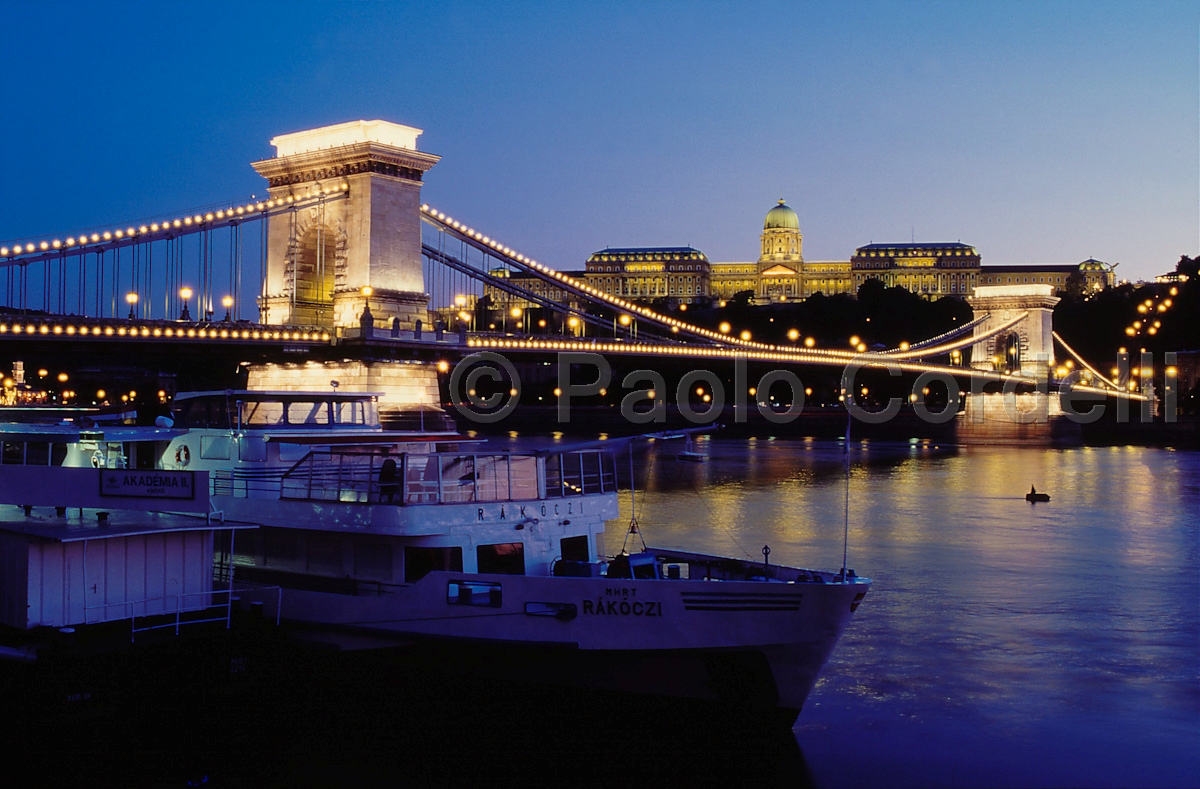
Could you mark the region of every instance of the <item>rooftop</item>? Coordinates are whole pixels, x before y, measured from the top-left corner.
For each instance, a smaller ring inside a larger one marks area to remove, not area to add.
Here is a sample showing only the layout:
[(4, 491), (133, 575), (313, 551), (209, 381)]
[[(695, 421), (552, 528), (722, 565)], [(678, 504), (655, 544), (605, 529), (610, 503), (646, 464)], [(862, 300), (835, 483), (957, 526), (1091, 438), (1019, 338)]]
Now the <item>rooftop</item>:
[(856, 251), (872, 251), (895, 250), (905, 251), (931, 249), (958, 249), (974, 251), (973, 246), (960, 242), (925, 242), (921, 243), (873, 243), (860, 247)]

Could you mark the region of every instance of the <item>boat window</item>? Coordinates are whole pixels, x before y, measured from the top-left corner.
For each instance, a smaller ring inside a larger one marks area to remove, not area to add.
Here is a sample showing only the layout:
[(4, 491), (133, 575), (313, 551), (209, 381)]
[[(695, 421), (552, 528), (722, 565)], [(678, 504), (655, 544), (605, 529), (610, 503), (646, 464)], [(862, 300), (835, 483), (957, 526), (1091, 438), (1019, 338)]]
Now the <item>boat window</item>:
[(351, 401), (349, 402), (335, 402), (331, 404), (332, 410), (333, 422), (337, 424), (346, 424), (361, 425), (366, 424), (365, 408), (364, 403), (360, 402)]
[(266, 444), (264, 440), (257, 438), (244, 436), (239, 439), (239, 457), (240, 461), (261, 462), (266, 461)]
[(307, 571), (325, 574), (342, 575), (342, 546), (340, 537), (336, 535), (329, 536), (310, 534), (307, 540)]
[(26, 449), (26, 457), (25, 462), (29, 465), (48, 465), (50, 461), (50, 444), (43, 442), (32, 442), (27, 444)]
[(224, 396), (210, 397), (192, 398), (176, 401), (173, 411), (174, 418), (176, 425), (180, 427), (203, 428), (222, 428), (227, 429), (231, 427), (230, 420), (229, 407)]
[(50, 464), (55, 466), (62, 465), (64, 462), (68, 453), (68, 446), (65, 444), (60, 444), (56, 443), (51, 446), (51, 459)]
[(284, 405), (279, 402), (264, 402), (252, 401), (242, 403), (242, 424), (248, 426), (277, 426), (285, 423)]
[(323, 425), (329, 423), (329, 413), (328, 402), (292, 402), (287, 405), (287, 411), (286, 422), (293, 425)]
[(577, 561), (586, 562), (590, 560), (588, 548), (588, 538), (585, 534), (580, 536), (563, 538), (560, 543), (561, 558), (565, 561)]
[(524, 575), (525, 571), (524, 554), (524, 547), (521, 542), (477, 546), (478, 573), (486, 573)]
[(405, 583), (415, 583), (432, 571), (462, 571), (462, 547), (437, 547), (433, 548), (408, 546), (404, 550), (404, 569)]
[(226, 460), (230, 458), (231, 442), (229, 436), (201, 436), (201, 458), (206, 459), (219, 459)]
[(447, 602), (452, 605), (466, 605), (492, 607), (502, 607), (502, 588), (500, 583), (456, 581), (449, 581), (447, 589)]
[(393, 554), (391, 545), (382, 542), (366, 541), (360, 541), (354, 542), (354, 573), (356, 577), (390, 581), (393, 577)]

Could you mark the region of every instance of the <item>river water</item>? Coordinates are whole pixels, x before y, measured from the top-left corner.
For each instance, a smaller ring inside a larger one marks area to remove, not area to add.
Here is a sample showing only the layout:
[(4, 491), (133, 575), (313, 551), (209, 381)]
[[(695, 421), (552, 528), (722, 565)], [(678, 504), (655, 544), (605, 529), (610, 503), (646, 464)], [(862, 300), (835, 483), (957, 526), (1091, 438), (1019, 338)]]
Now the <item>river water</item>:
[[(307, 672), (242, 705), (232, 699), (182, 711), (148, 709), (141, 719), (72, 732), (71, 765), (87, 786), (98, 783), (92, 761), (107, 760), (108, 773), (124, 784), (242, 786), (600, 786), (1003, 787), (1187, 787), (1200, 785), (1200, 453), (1137, 447), (1070, 448), (957, 447), (940, 444), (826, 441), (700, 438), (707, 463), (679, 462), (680, 440), (641, 444), (634, 454), (636, 493), (622, 492), (622, 518), (609, 526), (607, 552), (619, 550), (633, 507), (647, 543), (759, 559), (770, 545), (770, 561), (831, 570), (841, 567), (845, 534), (848, 566), (874, 581), (792, 731), (713, 719), (693, 706), (658, 700), (604, 699), (555, 688), (506, 688), (480, 681), (437, 688), (368, 655), (352, 669)], [(511, 436), (493, 442), (512, 449), (574, 441)], [(1024, 501), (1031, 484), (1053, 497), (1047, 504)], [(626, 450), (619, 450), (623, 486), (630, 466)]]
[[(844, 525), (848, 528), (848, 566), (875, 581), (793, 729), (808, 782), (822, 787), (979, 786), (1200, 786), (1200, 454), (1156, 448), (1122, 447), (1047, 449), (850, 442), (848, 487), (842, 442), (749, 439), (701, 441), (708, 463), (677, 462), (678, 442), (661, 443), (641, 459), (636, 498), (637, 517), (647, 543), (759, 558), (766, 544), (772, 561), (831, 569), (841, 567)], [(1053, 497), (1050, 503), (1029, 504), (1023, 498), (1033, 484)]]

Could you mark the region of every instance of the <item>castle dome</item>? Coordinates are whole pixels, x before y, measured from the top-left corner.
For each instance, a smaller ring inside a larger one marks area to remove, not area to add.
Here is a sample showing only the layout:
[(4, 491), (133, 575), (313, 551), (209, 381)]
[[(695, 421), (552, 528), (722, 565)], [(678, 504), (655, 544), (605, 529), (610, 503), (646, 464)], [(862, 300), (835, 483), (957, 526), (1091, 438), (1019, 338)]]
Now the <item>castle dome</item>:
[(781, 198), (776, 206), (770, 209), (766, 216), (764, 224), (764, 230), (773, 229), (780, 229), (799, 230), (799, 224), (798, 217), (795, 211), (786, 205), (785, 201)]

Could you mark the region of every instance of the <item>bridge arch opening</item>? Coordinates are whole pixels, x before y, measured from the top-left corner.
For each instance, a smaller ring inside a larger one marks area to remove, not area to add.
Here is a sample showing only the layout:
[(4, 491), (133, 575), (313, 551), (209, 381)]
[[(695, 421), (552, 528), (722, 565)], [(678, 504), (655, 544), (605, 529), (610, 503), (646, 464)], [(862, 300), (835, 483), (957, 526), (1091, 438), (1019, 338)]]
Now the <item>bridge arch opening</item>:
[(998, 369), (1007, 372), (1018, 372), (1021, 368), (1021, 338), (1017, 332), (1006, 332), (997, 336), (993, 358), (997, 360)]
[(334, 323), (333, 297), (339, 281), (344, 283), (346, 265), (343, 244), (339, 242), (338, 235), (333, 229), (322, 224), (314, 224), (301, 232), (296, 240), (287, 273), (293, 299), (293, 321), (300, 324), (332, 328)]

